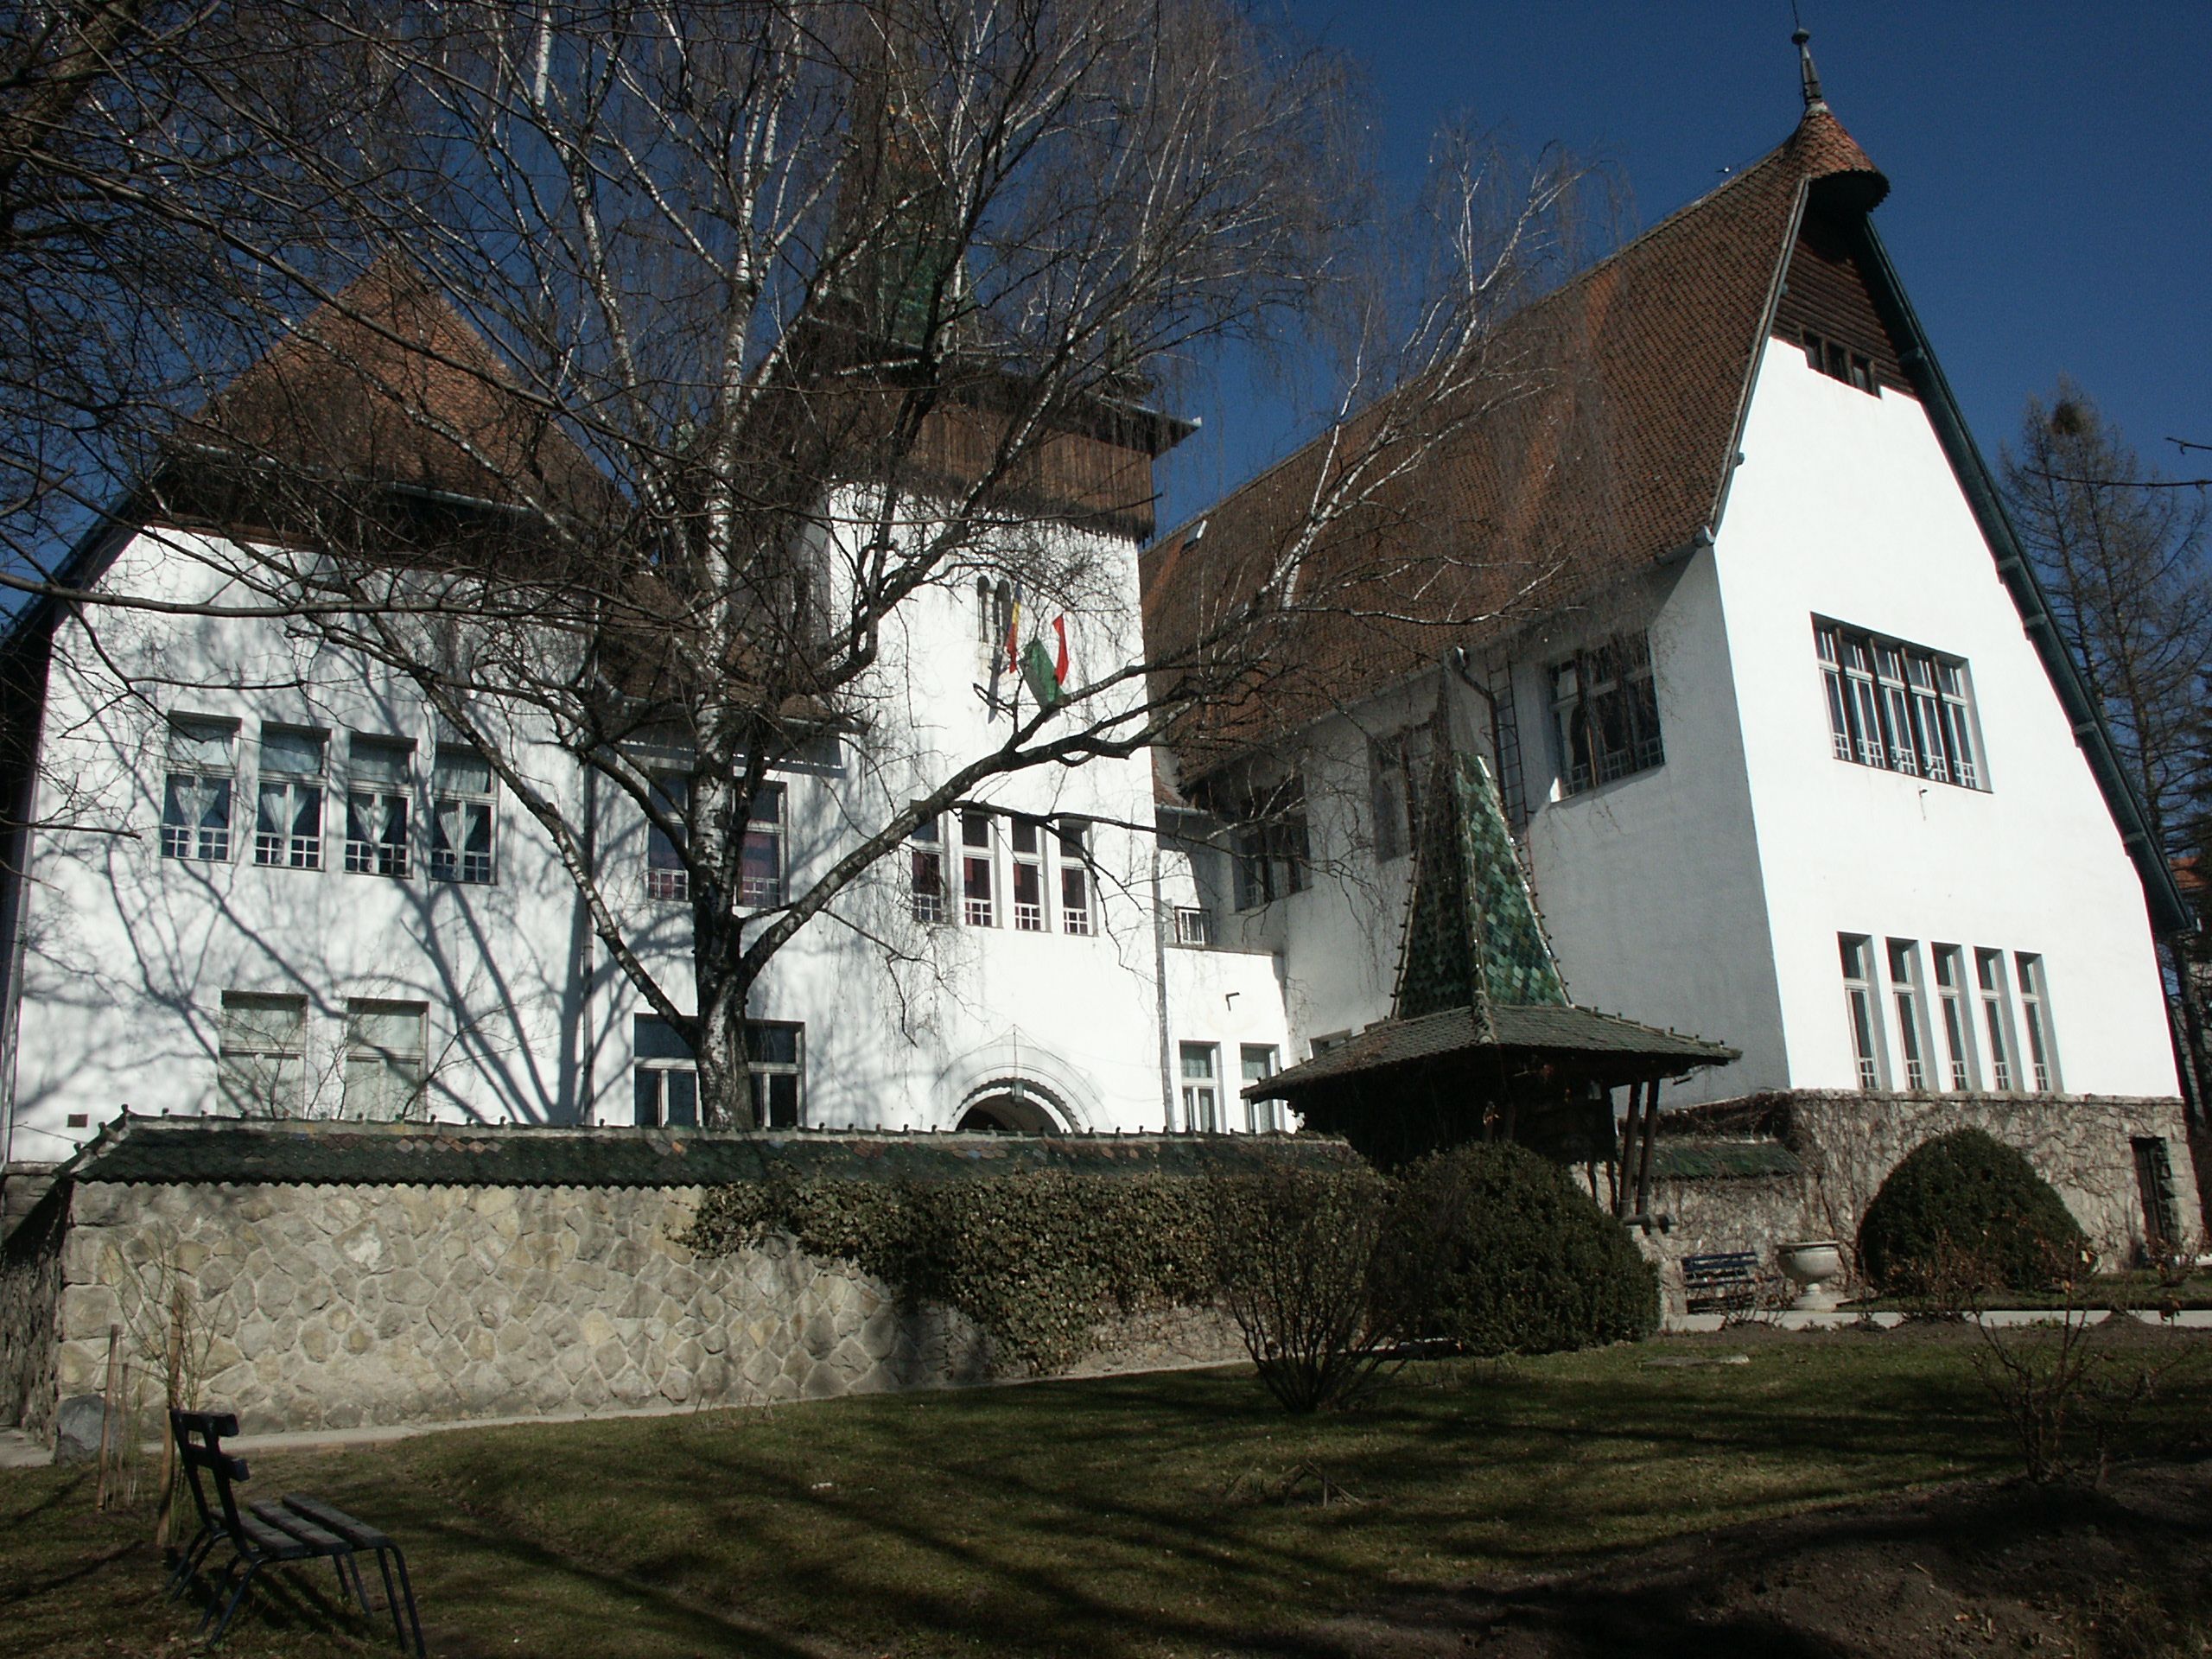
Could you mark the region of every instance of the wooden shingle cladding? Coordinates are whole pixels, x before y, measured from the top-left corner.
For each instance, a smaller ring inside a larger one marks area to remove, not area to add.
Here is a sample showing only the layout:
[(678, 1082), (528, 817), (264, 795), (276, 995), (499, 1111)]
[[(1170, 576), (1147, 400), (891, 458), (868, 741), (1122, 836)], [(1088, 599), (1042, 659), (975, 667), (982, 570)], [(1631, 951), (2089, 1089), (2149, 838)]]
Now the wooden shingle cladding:
[(1789, 258), (1784, 287), (1777, 303), (1774, 337), (1802, 350), (1808, 334), (1866, 358), (1882, 391), (1918, 396), (1903, 363), (1904, 350), (1879, 312), (1869, 279), (1863, 222), (1837, 216), (1814, 205), (1805, 215)]
[(1168, 681), (1216, 640), (1246, 662), (1245, 696), (1214, 696), (1176, 735), (1188, 779), (1243, 749), (1266, 745), (1431, 664), (1448, 645), (1478, 645), (1681, 555), (1710, 537), (1725, 500), (1751, 384), (1808, 194), (1829, 214), (1864, 213), (1888, 188), (1866, 156), (1824, 107), (1809, 111), (1788, 140), (1767, 156), (1499, 327), (1473, 392), (1484, 407), (1441, 412), (1452, 429), (1426, 461), (1320, 536), (1294, 588), (1249, 624), (1271, 572), (1305, 525), (1307, 505), (1391, 406), (1370, 410), (1297, 453), (1147, 551), (1142, 568), (1147, 645)]

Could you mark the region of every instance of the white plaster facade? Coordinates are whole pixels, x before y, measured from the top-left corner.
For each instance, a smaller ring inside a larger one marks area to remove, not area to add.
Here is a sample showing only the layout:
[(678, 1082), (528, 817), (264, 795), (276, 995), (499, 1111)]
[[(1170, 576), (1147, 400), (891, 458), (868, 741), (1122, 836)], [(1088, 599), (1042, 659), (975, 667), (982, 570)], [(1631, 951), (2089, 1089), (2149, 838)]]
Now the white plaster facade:
[[(430, 1117), (519, 1124), (633, 1122), (634, 1017), (649, 1007), (594, 944), (578, 895), (535, 823), (498, 801), (495, 880), (486, 885), (429, 879), (426, 836), (437, 721), (404, 683), (278, 623), (110, 611), (56, 625), (39, 750), (28, 856), (9, 989), (7, 1160), (43, 1164), (66, 1156), (126, 1105), (142, 1113), (214, 1111), (226, 992), (305, 996), (302, 1112), (346, 1116), (346, 1007), (355, 998), (421, 1006), (426, 1015), (424, 1113)], [(967, 925), (957, 879), (958, 818), (945, 823), (951, 890), (944, 923), (917, 921), (904, 856), (887, 861), (782, 949), (747, 1010), (753, 1019), (803, 1027), (803, 1123), (808, 1127), (950, 1130), (977, 1101), (1014, 1095), (1038, 1127), (1099, 1133), (1161, 1129), (1179, 1107), (1180, 1045), (1214, 1045), (1232, 1073), (1243, 1046), (1287, 1045), (1276, 970), (1266, 954), (1179, 948), (1155, 922), (1156, 902), (1191, 904), (1187, 872), (1154, 852), (1148, 755), (993, 779), (972, 797), (976, 806), (1085, 824), (1090, 931), (1069, 931), (1049, 832), (1044, 925), (1032, 932), (1013, 925), (1008, 819), (993, 817), (994, 925)], [(1001, 739), (971, 688), (982, 676), (972, 577), (910, 599), (871, 688), (865, 728), (783, 773), (785, 889), (801, 891), (870, 823)], [(601, 870), (631, 939), (676, 999), (689, 997), (688, 906), (647, 896), (645, 822), (632, 803), (566, 758), (541, 726), (510, 721), (510, 751), (575, 822), (595, 824)], [(219, 859), (165, 857), (160, 833), (170, 715), (237, 721), (231, 846)], [(264, 868), (251, 845), (259, 734), (272, 724), (327, 736), (320, 868)], [(404, 877), (347, 872), (343, 854), (348, 744), (355, 733), (412, 745), (410, 856)], [(1068, 618), (1078, 671), (1103, 673), (1137, 652), (1135, 543), (1100, 533), (1073, 550), (1091, 574), (1086, 610)], [(102, 578), (106, 591), (189, 602), (217, 600), (235, 549), (164, 531), (133, 537)]]
[[(1744, 1058), (1677, 1085), (1678, 1104), (1778, 1089), (1849, 1090), (1860, 1084), (1841, 971), (1840, 935), (1873, 942), (1883, 1085), (1904, 1090), (1904, 1036), (1886, 958), (1891, 939), (1915, 948), (1928, 999), (1936, 944), (2003, 952), (2005, 1011), (2019, 1088), (2031, 1088), (2017, 962), (2022, 951), (2042, 959), (2057, 1088), (2065, 1093), (2168, 1097), (2177, 1088), (2144, 889), (2067, 716), (1920, 400), (1893, 390), (1874, 395), (1809, 368), (1802, 347), (1771, 339), (1758, 368), (1735, 478), (1711, 543), (1525, 631), (1459, 672), (1439, 672), (1324, 721), (1300, 740), (1316, 875), (1312, 887), (1222, 922), (1223, 934), (1283, 952), (1294, 1054), (1388, 1016), (1402, 930), (1409, 860), (1376, 861), (1368, 741), (1428, 718), (1443, 677), (1458, 742), (1496, 760), (1488, 700), (1467, 683), (1503, 687), (1519, 734), (1529, 873), (1571, 995), (1580, 1003), (1732, 1044)], [(1813, 629), (1816, 615), (1966, 662), (1986, 788), (1963, 788), (1836, 759)], [(1664, 763), (1573, 794), (1564, 791), (1549, 671), (1579, 648), (1636, 631), (1649, 634)], [(1979, 1023), (1968, 1059), (1978, 1089), (1995, 1086)], [(1921, 1042), (1942, 1042), (1931, 1001)]]

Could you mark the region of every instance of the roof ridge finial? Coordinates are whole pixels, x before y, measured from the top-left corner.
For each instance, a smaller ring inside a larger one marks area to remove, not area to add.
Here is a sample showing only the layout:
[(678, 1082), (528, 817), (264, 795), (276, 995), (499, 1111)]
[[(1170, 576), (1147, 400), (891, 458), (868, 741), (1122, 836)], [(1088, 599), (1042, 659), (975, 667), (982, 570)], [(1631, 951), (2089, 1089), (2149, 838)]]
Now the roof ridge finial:
[(1803, 101), (1806, 113), (1827, 112), (1827, 107), (1809, 48), (1810, 34), (1800, 22), (1793, 33), (1791, 41), (1798, 48)]

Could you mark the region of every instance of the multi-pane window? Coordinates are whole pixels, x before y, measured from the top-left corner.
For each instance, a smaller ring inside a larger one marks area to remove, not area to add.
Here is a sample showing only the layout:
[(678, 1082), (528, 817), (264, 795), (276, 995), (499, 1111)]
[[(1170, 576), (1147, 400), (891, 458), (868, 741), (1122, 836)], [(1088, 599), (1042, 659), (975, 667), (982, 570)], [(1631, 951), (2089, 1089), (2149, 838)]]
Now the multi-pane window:
[(231, 857), (238, 721), (175, 715), (168, 721), (166, 749), (167, 767), (161, 836), (162, 855), (174, 858), (224, 861)]
[(797, 1128), (804, 1124), (804, 1027), (797, 1023), (754, 1022), (746, 1025), (746, 1040), (748, 1071), (757, 1126), (768, 1128)]
[(1220, 1128), (1217, 1047), (1211, 1044), (1184, 1043), (1179, 1046), (1182, 1108), (1185, 1128), (1193, 1132), (1216, 1133)]
[(995, 926), (994, 895), (994, 842), (991, 812), (985, 809), (966, 808), (959, 813), (962, 842), (961, 879), (963, 923), (970, 926)]
[(1563, 791), (1569, 795), (1662, 765), (1664, 757), (1648, 636), (1638, 632), (1621, 635), (1554, 667), (1552, 672), (1553, 707)]
[(747, 823), (741, 847), (739, 902), (751, 906), (782, 904), (785, 892), (784, 855), (784, 789), (781, 784), (764, 783), (757, 789), (748, 810)]
[(1236, 909), (1248, 911), (1305, 889), (1310, 882), (1310, 852), (1302, 779), (1294, 777), (1243, 808), (1230, 836)]
[(407, 875), (412, 745), (403, 741), (356, 734), (350, 740), (348, 760), (345, 868), (348, 872), (398, 877)]
[(696, 1066), (692, 1050), (673, 1025), (656, 1016), (640, 1014), (633, 1016), (633, 1122), (641, 1127), (696, 1127), (698, 1122)]
[(1871, 359), (1866, 354), (1808, 330), (1802, 338), (1809, 367), (1871, 394), (1878, 396), (1878, 384)]
[(1378, 862), (1389, 862), (1409, 852), (1417, 837), (1421, 807), (1420, 792), (1432, 743), (1428, 728), (1421, 725), (1370, 741), (1369, 753), (1371, 811), (1376, 855)]
[(254, 851), (256, 864), (296, 868), (317, 868), (322, 862), (322, 810), (324, 793), (325, 734), (318, 731), (266, 725), (262, 731)]
[(648, 898), (679, 901), (690, 899), (689, 870), (685, 857), (690, 790), (690, 777), (678, 772), (655, 773), (650, 781), (654, 804), (665, 823), (648, 819), (645, 881)]
[(303, 1110), (305, 1094), (305, 1035), (307, 1001), (304, 995), (225, 992), (222, 996), (218, 1058), (218, 1097), (219, 1109), (248, 1116), (296, 1116)]
[[(1243, 1085), (1248, 1088), (1273, 1076), (1278, 1068), (1278, 1052), (1274, 1046), (1243, 1045), (1240, 1049), (1241, 1071)], [(1246, 1101), (1246, 1122), (1248, 1129), (1259, 1134), (1281, 1129), (1281, 1103), (1275, 1099), (1254, 1099)]]
[(945, 865), (940, 820), (931, 817), (917, 825), (908, 836), (909, 889), (911, 912), (915, 921), (932, 925), (946, 920)]
[(2031, 1087), (2036, 1093), (2054, 1092), (2058, 1087), (2057, 1058), (2050, 1024), (2050, 1001), (2041, 956), (2020, 951), (2015, 957)]
[(1062, 931), (1069, 935), (1087, 936), (1093, 933), (1092, 887), (1084, 826), (1063, 823), (1058, 830)]
[[(694, 1050), (675, 1027), (654, 1015), (633, 1015), (633, 1122), (645, 1127), (696, 1127), (699, 1122), (697, 1070)], [(804, 1027), (798, 1023), (747, 1021), (744, 1029), (747, 1065), (756, 1125), (772, 1128), (798, 1128), (805, 1122), (804, 1084)]]
[(1210, 947), (1214, 942), (1211, 913), (1200, 906), (1176, 906), (1173, 911), (1174, 942), (1179, 945)]
[(1971, 1020), (1967, 1006), (1962, 950), (1958, 945), (1937, 944), (1933, 947), (1936, 997), (1944, 1045), (1944, 1061), (1948, 1071), (1948, 1087), (1955, 1091), (1969, 1091), (1975, 1086), (1971, 1040)]
[(430, 873), (434, 880), (487, 884), (494, 879), (494, 779), (489, 762), (474, 748), (440, 743), (433, 766)]
[(1968, 788), (1984, 788), (1964, 663), (1914, 646), (1815, 619), (1816, 650), (1824, 681), (1833, 752), (1838, 759)]
[(2017, 1084), (2003, 951), (1993, 949), (1976, 949), (1975, 957), (1977, 982), (1984, 1020), (1984, 1033), (1990, 1058), (1993, 1089), (2000, 1092), (2012, 1091)]
[(1920, 957), (1917, 942), (1891, 939), (1887, 942), (1891, 995), (1897, 1014), (1906, 1090), (1919, 1092), (1932, 1088), (1929, 1073), (1930, 1034), (1926, 1018), (1926, 1006), (1921, 979)]
[(427, 1078), (427, 1006), (420, 1002), (354, 999), (347, 1001), (343, 1107), (346, 1116), (376, 1120), (395, 1121), (420, 1116)]
[(1012, 903), (1014, 924), (1017, 931), (1040, 931), (1045, 930), (1043, 826), (1037, 819), (1016, 817), (1010, 820), (1008, 836), (1012, 864)]
[(1872, 941), (1866, 936), (1839, 935), (1847, 1017), (1859, 1087), (1872, 1091), (1883, 1087), (1883, 1055), (1879, 1008), (1876, 1000)]

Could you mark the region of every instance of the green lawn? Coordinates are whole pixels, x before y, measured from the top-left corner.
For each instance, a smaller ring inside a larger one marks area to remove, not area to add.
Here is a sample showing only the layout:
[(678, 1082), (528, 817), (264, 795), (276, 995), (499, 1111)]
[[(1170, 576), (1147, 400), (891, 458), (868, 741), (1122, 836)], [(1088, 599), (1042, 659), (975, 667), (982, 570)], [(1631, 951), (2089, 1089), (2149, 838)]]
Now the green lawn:
[[(1314, 1421), (1283, 1417), (1243, 1371), (1099, 1380), (652, 1419), (456, 1432), (350, 1451), (255, 1458), (253, 1492), (313, 1490), (385, 1527), (405, 1542), (438, 1654), (1313, 1654), (1315, 1626), (1395, 1586), (1450, 1586), (1497, 1569), (1563, 1567), (1683, 1532), (2013, 1466), (2005, 1435), (1968, 1369), (1961, 1333), (1783, 1335), (1751, 1332), (1500, 1364), (1443, 1361), (1408, 1368), (1367, 1410)], [(94, 1516), (88, 1474), (35, 1470), (0, 1475), (0, 1651), (56, 1658), (181, 1650), (193, 1618), (159, 1602), (146, 1517)], [(298, 1577), (315, 1595), (257, 1594), (224, 1649), (244, 1656), (367, 1652), (368, 1635), (327, 1635), (321, 1577)], [(2142, 1419), (2133, 1450), (2179, 1455), (2212, 1442), (2206, 1366)], [(1656, 1357), (1748, 1352), (1746, 1365), (1660, 1369)]]

